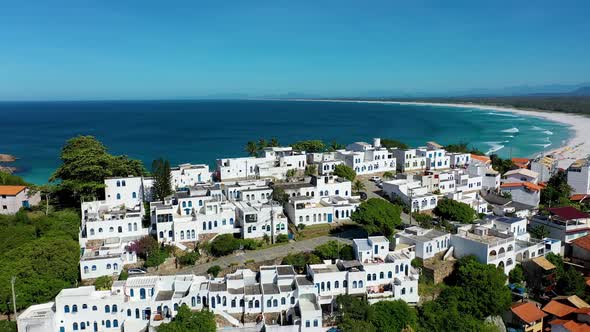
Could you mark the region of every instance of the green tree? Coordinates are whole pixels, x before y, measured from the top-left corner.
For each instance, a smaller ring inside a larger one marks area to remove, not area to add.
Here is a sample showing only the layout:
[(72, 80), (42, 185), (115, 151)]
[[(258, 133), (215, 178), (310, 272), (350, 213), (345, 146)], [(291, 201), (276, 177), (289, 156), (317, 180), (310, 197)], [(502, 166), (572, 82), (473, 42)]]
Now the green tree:
[(351, 216), (352, 220), (362, 225), (368, 234), (375, 234), (380, 233), (388, 237), (394, 233), (394, 229), (401, 224), (401, 208), (382, 199), (378, 198), (371, 198), (360, 204), (358, 208)]
[(258, 147), (256, 143), (257, 142), (249, 141), (248, 141), (245, 147), (245, 151), (247, 152), (249, 156), (257, 156), (258, 152)]
[(306, 271), (307, 264), (317, 264), (322, 262), (320, 258), (316, 255), (312, 253), (306, 252), (308, 253), (291, 253), (284, 257), (281, 264), (286, 265), (292, 265), (298, 273), (302, 273)]
[(542, 225), (539, 225), (535, 226), (531, 226), (529, 230), (529, 234), (530, 234), (532, 238), (538, 239), (542, 239), (549, 236), (549, 230), (545, 227)]
[(509, 282), (512, 283), (517, 283), (519, 284), (523, 282), (525, 278), (524, 275), (524, 271), (521, 265), (517, 264), (509, 273)]
[(338, 295), (336, 298), (336, 306), (338, 311), (337, 318), (338, 321), (343, 321), (346, 319), (358, 320), (362, 321), (367, 320), (369, 316), (370, 306), (367, 301), (363, 298), (358, 297), (350, 295)]
[(336, 165), (333, 174), (346, 179), (352, 182), (356, 177), (356, 172), (350, 167), (343, 164), (338, 164), (340, 165)]
[(268, 147), (268, 142), (264, 139), (262, 138), (261, 140), (260, 138), (257, 144), (257, 151), (261, 151), (265, 148)]
[(438, 203), (433, 212), (438, 216), (446, 220), (457, 221), (463, 223), (471, 223), (475, 220), (477, 216), (475, 212), (468, 204), (460, 202), (446, 198), (442, 198)]
[(269, 143), (270, 148), (271, 147), (276, 147), (280, 146), (280, 144), (277, 138), (276, 137), (272, 137)]
[(200, 257), (198, 250), (194, 249), (196, 250), (190, 251), (186, 251), (181, 255), (177, 258), (179, 263), (184, 266), (190, 266), (195, 265), (195, 264), (198, 260)]
[(95, 280), (94, 285), (97, 290), (110, 290), (113, 283), (112, 277), (110, 276), (101, 276)]
[(550, 262), (556, 266), (556, 275), (557, 279), (556, 292), (561, 295), (577, 295), (581, 297), (585, 295), (585, 280), (582, 274), (577, 271), (573, 266), (565, 265), (562, 257), (549, 252), (546, 257)]
[(414, 212), (413, 214), (412, 212), (412, 216), (417, 223), (423, 228), (429, 229), (433, 228), (433, 218), (429, 214), (421, 213)]
[(240, 249), (240, 241), (231, 234), (223, 234), (216, 237), (210, 243), (209, 249), (211, 254), (215, 256), (222, 256), (230, 254), (234, 251)]
[(314, 153), (321, 152), (325, 151), (326, 148), (324, 143), (320, 140), (306, 140), (302, 141), (296, 142), (290, 145), (295, 151), (304, 151), (307, 153)]
[(334, 140), (331, 141), (331, 142), (328, 150), (333, 152), (334, 151), (338, 150), (345, 149), (345, 147), (344, 145), (339, 143)]
[(390, 180), (394, 178), (394, 173), (390, 171), (387, 171), (383, 173), (383, 178), (386, 180)]
[(497, 154), (493, 154), (489, 156), (492, 164), (492, 168), (497, 171), (503, 174), (510, 170), (514, 169), (516, 167), (513, 162), (509, 159), (504, 159), (500, 158)]
[(442, 292), (440, 296), (446, 296), (457, 297), (459, 312), (471, 315), (481, 320), (491, 315), (501, 315), (504, 311), (508, 309), (512, 301), (510, 290), (505, 286), (507, 278), (503, 271), (492, 265), (482, 264), (473, 256), (465, 256), (457, 261), (456, 267), (450, 282), (451, 286), (456, 286)]
[(383, 331), (398, 332), (409, 327), (414, 330), (417, 326), (418, 318), (415, 309), (411, 308), (404, 300), (397, 300), (395, 301), (382, 301), (372, 305), (370, 309), (368, 317), (370, 322), (375, 326), (378, 331)]
[(108, 177), (121, 177), (146, 175), (145, 169), (140, 161), (130, 159), (126, 156), (114, 156), (108, 153), (106, 148), (102, 143), (92, 136), (78, 136), (67, 141), (65, 146), (62, 148), (60, 156), (62, 163), (52, 175), (49, 180), (58, 183), (61, 204), (79, 206), (79, 197), (94, 197), (103, 198), (102, 190), (104, 187), (104, 179)]
[(209, 267), (207, 271), (207, 273), (212, 275), (213, 277), (217, 277), (220, 271), (221, 271), (221, 267), (218, 265), (214, 265), (210, 267)]
[(377, 332), (377, 330), (371, 322), (363, 320), (358, 320), (346, 318), (341, 321), (338, 325), (339, 330), (343, 332)]
[(571, 204), (569, 198), (572, 193), (572, 189), (569, 185), (567, 181), (567, 171), (559, 171), (551, 177), (547, 183), (545, 188), (541, 192), (540, 203), (544, 205), (549, 207), (553, 206), (566, 205), (562, 203)]
[(216, 326), (215, 315), (207, 309), (203, 309), (198, 311), (192, 311), (186, 304), (182, 304), (179, 308), (177, 314), (171, 322), (162, 324), (157, 329), (158, 332), (182, 332), (186, 331), (199, 332), (216, 332)]
[(366, 187), (364, 183), (360, 180), (357, 180), (352, 183), (352, 188), (351, 188), (353, 192), (358, 193), (362, 191), (366, 190)]
[(291, 179), (297, 175), (297, 170), (295, 169), (289, 169), (288, 171), (287, 169), (286, 175), (287, 179)]
[(318, 246), (314, 249), (314, 254), (315, 254), (322, 259), (335, 259), (339, 258), (340, 248), (341, 245), (336, 240), (332, 240)]
[(304, 174), (307, 176), (317, 175), (317, 165), (313, 164), (311, 164), (306, 166)]
[(455, 144), (450, 144), (444, 147), (444, 148), (447, 152), (458, 153), (468, 153), (482, 156), (486, 154), (485, 153), (478, 149), (472, 146), (469, 146), (469, 144), (464, 142), (459, 143)]
[(171, 172), (170, 165), (169, 161), (162, 158), (154, 160), (152, 164), (152, 175), (154, 179), (152, 190), (153, 190), (154, 198), (163, 201), (165, 198), (173, 193), (171, 179)]
[(284, 204), (288, 202), (289, 197), (285, 192), (284, 188), (280, 186), (273, 186), (272, 197), (273, 200), (279, 202), (280, 204)]
[(408, 149), (411, 147), (410, 146), (398, 140), (383, 138), (381, 140), (381, 145), (389, 149), (395, 148), (404, 149)]
[(2, 171), (0, 171), (0, 185), (21, 185), (28, 186), (29, 184), (22, 178), (18, 176)]

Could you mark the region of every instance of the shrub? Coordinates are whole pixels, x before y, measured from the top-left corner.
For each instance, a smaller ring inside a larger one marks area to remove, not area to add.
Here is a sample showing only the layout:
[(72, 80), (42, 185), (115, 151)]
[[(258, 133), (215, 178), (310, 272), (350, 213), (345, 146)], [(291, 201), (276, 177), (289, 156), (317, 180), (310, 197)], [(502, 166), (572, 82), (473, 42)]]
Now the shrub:
[(276, 243), (284, 243), (289, 241), (289, 239), (288, 235), (284, 234), (281, 234), (276, 237)]
[(118, 280), (127, 280), (128, 278), (128, 273), (127, 269), (123, 269), (120, 274), (118, 278)]
[(215, 266), (211, 266), (207, 271), (207, 273), (213, 275), (213, 277), (217, 277), (220, 271), (221, 271), (221, 267), (218, 265), (213, 265)]
[(199, 251), (195, 250), (196, 251), (192, 251), (186, 252), (182, 255), (177, 258), (179, 264), (184, 265), (184, 266), (193, 265), (197, 262), (200, 257)]
[(109, 276), (101, 276), (95, 280), (94, 285), (97, 290), (110, 290), (111, 287), (113, 282), (112, 278)]
[(230, 254), (234, 251), (240, 248), (240, 242), (238, 239), (234, 238), (232, 234), (224, 234), (216, 237), (210, 244), (209, 249), (211, 254), (215, 256), (222, 256)]
[(342, 164), (338, 164), (340, 165), (336, 165), (333, 173), (338, 176), (346, 179), (352, 182), (356, 177), (356, 173), (353, 168), (350, 167)]
[(306, 226), (305, 224), (301, 223), (297, 225), (297, 229), (300, 230), (304, 230)]

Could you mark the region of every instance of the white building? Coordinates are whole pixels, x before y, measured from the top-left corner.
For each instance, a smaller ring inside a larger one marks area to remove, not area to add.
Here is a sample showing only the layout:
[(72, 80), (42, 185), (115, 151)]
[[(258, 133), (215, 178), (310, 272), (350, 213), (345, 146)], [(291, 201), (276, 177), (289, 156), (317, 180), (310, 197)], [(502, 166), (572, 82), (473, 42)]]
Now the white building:
[(209, 166), (206, 164), (199, 164), (193, 165), (189, 163), (181, 164), (177, 167), (171, 168), (171, 181), (172, 187), (176, 189), (191, 186), (195, 186), (199, 184), (203, 184), (212, 181), (212, 174), (209, 170)]
[(458, 191), (454, 193), (446, 193), (445, 197), (468, 205), (479, 214), (480, 213), (484, 213), (484, 214), (488, 213), (488, 204), (486, 200), (477, 192), (466, 192)]
[(27, 208), (38, 205), (41, 199), (39, 191), (34, 193), (26, 186), (14, 185), (0, 185), (0, 214), (14, 214), (19, 211), (20, 208)]
[(317, 166), (317, 170), (319, 175), (327, 175), (332, 173), (335, 169), (337, 165), (344, 164), (344, 160), (338, 159), (339, 154), (335, 150), (334, 152), (314, 153), (307, 153), (307, 162), (310, 166), (312, 164)]
[(451, 159), (444, 148), (440, 145), (434, 142), (427, 142), (427, 147), (422, 147), (417, 149), (417, 155), (421, 156), (426, 158), (426, 168), (430, 170), (438, 170), (449, 169), (451, 166)]
[(530, 182), (514, 182), (508, 183), (501, 183), (500, 189), (502, 193), (510, 193), (512, 201), (531, 206), (538, 207), (540, 200), (540, 192), (542, 188), (540, 186)]
[(567, 172), (567, 181), (570, 186), (573, 190), (572, 194), (590, 194), (590, 157), (578, 160), (573, 163), (568, 167)]
[(265, 202), (271, 199), (272, 193), (272, 188), (269, 187), (266, 180), (246, 180), (244, 181), (238, 181), (234, 183), (225, 183), (221, 186), (223, 193), (228, 200), (233, 201), (260, 201)]
[(103, 276), (115, 276), (120, 274), (126, 264), (133, 264), (137, 263), (137, 256), (135, 252), (127, 251), (127, 244), (131, 241), (124, 238), (113, 237), (96, 243), (95, 247), (88, 246), (83, 249), (80, 260), (80, 274), (82, 280), (93, 279)]
[(388, 241), (382, 237), (372, 237), (368, 239), (354, 239), (355, 253), (359, 260), (309, 265), (308, 275), (298, 275), (290, 265), (262, 266), (258, 273), (250, 270), (240, 269), (221, 278), (211, 278), (193, 275), (159, 276), (137, 276), (121, 281), (115, 281), (110, 290), (97, 290), (92, 286), (64, 289), (57, 295), (54, 302), (31, 306), (20, 314), (17, 321), (19, 331), (36, 332), (105, 331), (139, 332), (157, 328), (160, 324), (169, 322), (177, 315), (180, 305), (186, 305), (193, 310), (210, 309), (217, 317), (217, 329), (231, 331), (271, 331), (284, 332), (307, 331), (324, 331), (322, 304), (332, 305), (338, 294), (366, 295), (371, 303), (383, 300), (401, 299), (411, 303), (418, 303), (418, 272), (410, 266), (415, 254), (409, 246), (390, 252)]
[(501, 216), (505, 216), (510, 215), (521, 218), (526, 218), (530, 217), (537, 208), (537, 207), (516, 202), (515, 202), (510, 198), (503, 197), (494, 193), (489, 193), (483, 197), (488, 204), (488, 211), (492, 211), (494, 215)]
[(504, 179), (503, 183), (504, 182), (508, 183), (525, 182), (529, 182), (534, 184), (538, 184), (539, 177), (538, 173), (530, 170), (522, 168), (517, 169), (508, 171), (503, 175)]
[(558, 169), (558, 161), (550, 156), (544, 156), (531, 160), (530, 166), (531, 170), (539, 174), (538, 180), (541, 182), (547, 182), (553, 175), (557, 173)]
[(381, 146), (380, 139), (375, 137), (372, 145), (365, 142), (356, 142), (348, 145), (345, 150), (337, 150), (337, 159), (343, 160), (345, 164), (355, 170), (358, 175), (370, 174), (380, 172), (387, 172), (385, 171), (395, 172), (396, 168), (396, 160), (391, 152), (386, 148)]
[(285, 210), (291, 222), (295, 225), (303, 224), (307, 226), (317, 224), (329, 223), (343, 219), (348, 219), (360, 204), (360, 201), (354, 198), (346, 198), (339, 196), (334, 196), (324, 197), (318, 200), (314, 197), (306, 196), (291, 197), (285, 207)]
[(242, 238), (261, 238), (266, 235), (271, 239), (275, 238), (279, 235), (288, 235), (288, 220), (284, 213), (281, 205), (277, 202), (271, 200), (266, 202), (256, 201), (239, 201), (234, 203), (236, 206), (236, 226), (240, 226)]
[(422, 186), (420, 182), (416, 181), (412, 179), (400, 179), (383, 182), (383, 186), (382, 189), (384, 194), (394, 201), (397, 198), (401, 199), (405, 204), (412, 207), (412, 211), (417, 212), (434, 209), (438, 203), (438, 195), (430, 193), (427, 187)]
[(396, 160), (397, 170), (404, 173), (411, 172), (420, 172), (426, 170), (427, 166), (427, 162), (426, 157), (418, 154), (416, 149), (393, 149), (393, 154)]
[(118, 205), (123, 205), (127, 208), (135, 208), (144, 202), (151, 201), (152, 195), (153, 179), (149, 178), (129, 176), (130, 177), (119, 177), (107, 178), (104, 180), (105, 188), (105, 201), (109, 205), (113, 206)]
[(590, 217), (587, 213), (580, 211), (573, 207), (566, 207), (549, 208), (549, 215), (543, 215), (541, 214), (533, 216), (530, 223), (531, 227), (544, 227), (549, 233), (549, 238), (557, 239), (564, 243), (569, 243), (577, 238), (585, 236), (590, 233)]
[(471, 162), (471, 154), (469, 153), (455, 153), (447, 152), (447, 154), (450, 159), (450, 164), (452, 168), (464, 167), (465, 166), (469, 165)]
[(263, 149), (261, 157), (248, 157), (217, 159), (217, 177), (222, 181), (235, 179), (256, 178), (268, 178), (285, 179), (287, 171), (293, 169), (300, 170), (304, 170), (307, 164), (306, 160), (307, 158), (305, 152), (296, 152), (290, 147), (270, 147)]
[(480, 225), (469, 225), (460, 228), (456, 234), (451, 235), (451, 243), (456, 259), (473, 254), (482, 264), (492, 264), (502, 269), (506, 275), (514, 268), (516, 263), (536, 257), (545, 255), (545, 243), (542, 241), (531, 240), (527, 241), (515, 238), (514, 234), (488, 227)]
[(485, 156), (480, 156), (471, 154), (471, 162), (467, 168), (468, 173), (474, 176), (478, 176), (482, 177), (482, 189), (487, 190), (494, 191), (498, 189), (500, 185), (501, 179), (501, 175), (497, 171), (492, 168), (490, 158)]
[(448, 233), (433, 229), (427, 229), (417, 226), (413, 226), (405, 229), (401, 232), (396, 233), (396, 241), (397, 243), (415, 246), (415, 256), (422, 259), (429, 259), (440, 253), (445, 253), (450, 247), (451, 235)]

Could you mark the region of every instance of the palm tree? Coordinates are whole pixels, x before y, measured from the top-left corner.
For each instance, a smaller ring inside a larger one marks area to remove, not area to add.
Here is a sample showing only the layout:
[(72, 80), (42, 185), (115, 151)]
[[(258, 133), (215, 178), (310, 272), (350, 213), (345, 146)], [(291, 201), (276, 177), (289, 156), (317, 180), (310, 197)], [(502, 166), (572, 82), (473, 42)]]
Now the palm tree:
[(339, 143), (334, 140), (332, 141), (331, 141), (329, 150), (331, 151), (335, 151), (340, 149), (344, 149), (345, 147), (344, 145)]
[(261, 138), (263, 139), (259, 139), (258, 144), (258, 150), (262, 150), (267, 147), (268, 147), (268, 144), (265, 139)]
[(258, 152), (258, 148), (255, 142), (251, 141), (250, 141), (248, 142), (247, 143), (245, 149), (249, 156), (256, 156)]
[(366, 187), (364, 183), (361, 180), (357, 180), (353, 182), (352, 186), (352, 190), (358, 193), (366, 189)]
[(277, 138), (276, 137), (272, 137), (274, 138), (271, 138), (269, 146), (274, 147), (278, 147), (280, 144)]

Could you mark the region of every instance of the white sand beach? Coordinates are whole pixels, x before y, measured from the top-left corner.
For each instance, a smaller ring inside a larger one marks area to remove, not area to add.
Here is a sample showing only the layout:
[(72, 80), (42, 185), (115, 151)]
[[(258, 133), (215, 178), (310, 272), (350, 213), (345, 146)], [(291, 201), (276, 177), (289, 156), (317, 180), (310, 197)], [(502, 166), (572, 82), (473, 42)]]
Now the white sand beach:
[[(314, 100), (318, 101), (348, 102), (367, 103), (377, 103), (407, 105), (442, 106), (464, 108), (472, 108), (491, 111), (506, 112), (528, 116), (532, 116), (544, 118), (548, 120), (561, 123), (570, 127), (574, 132), (574, 136), (563, 146), (546, 153), (548, 155), (552, 154), (557, 158), (560, 168), (566, 168), (575, 160), (588, 157), (590, 154), (590, 118), (582, 115), (537, 110), (521, 109), (514, 108), (466, 103), (443, 103), (388, 101), (343, 100), (329, 100)], [(301, 101), (306, 99), (295, 99)]]

